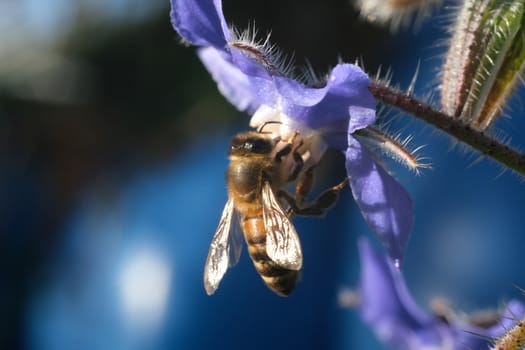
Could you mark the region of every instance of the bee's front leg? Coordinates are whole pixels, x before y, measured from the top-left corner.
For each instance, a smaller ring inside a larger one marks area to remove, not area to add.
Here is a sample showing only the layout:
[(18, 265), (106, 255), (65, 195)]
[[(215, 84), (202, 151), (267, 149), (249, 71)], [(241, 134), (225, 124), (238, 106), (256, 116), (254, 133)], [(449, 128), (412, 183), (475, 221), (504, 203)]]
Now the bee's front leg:
[(286, 200), (290, 206), (288, 210), (288, 216), (290, 217), (294, 215), (309, 216), (323, 216), (327, 210), (334, 205), (339, 197), (339, 193), (348, 183), (350, 179), (346, 178), (337, 185), (327, 189), (320, 194), (313, 203), (305, 207), (299, 207), (297, 198), (292, 196), (284, 191), (279, 191), (278, 195)]
[(306, 197), (313, 187), (314, 175), (313, 171), (317, 164), (314, 164), (308, 168), (305, 172), (301, 173), (297, 182), (295, 192), (295, 198), (298, 206), (303, 206), (305, 201)]

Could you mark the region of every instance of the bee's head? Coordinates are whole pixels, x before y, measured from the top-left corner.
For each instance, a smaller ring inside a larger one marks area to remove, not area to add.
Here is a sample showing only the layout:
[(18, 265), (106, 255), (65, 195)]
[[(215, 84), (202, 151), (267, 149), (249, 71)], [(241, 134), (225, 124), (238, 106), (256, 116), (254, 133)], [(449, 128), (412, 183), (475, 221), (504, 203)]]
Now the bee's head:
[(244, 133), (241, 133), (233, 137), (230, 144), (229, 155), (241, 155), (256, 154), (267, 155), (271, 153), (274, 147), (275, 142), (269, 135), (256, 132), (248, 132)]

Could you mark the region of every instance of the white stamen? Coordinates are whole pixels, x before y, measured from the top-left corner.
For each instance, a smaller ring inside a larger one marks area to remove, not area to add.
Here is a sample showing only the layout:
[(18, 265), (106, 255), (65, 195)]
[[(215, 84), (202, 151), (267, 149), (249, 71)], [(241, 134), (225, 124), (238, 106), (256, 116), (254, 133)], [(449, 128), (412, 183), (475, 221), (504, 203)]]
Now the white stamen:
[(303, 142), (303, 146), (300, 148), (300, 152), (303, 156), (303, 159), (311, 157), (314, 163), (319, 162), (327, 147), (326, 143), (322, 140), (322, 131), (312, 129), (307, 126), (296, 121), (288, 116), (279, 108), (274, 108), (267, 105), (261, 105), (251, 118), (250, 122), (250, 126), (263, 132), (272, 133), (275, 137), (279, 137), (283, 140), (290, 140), (298, 132), (297, 139)]

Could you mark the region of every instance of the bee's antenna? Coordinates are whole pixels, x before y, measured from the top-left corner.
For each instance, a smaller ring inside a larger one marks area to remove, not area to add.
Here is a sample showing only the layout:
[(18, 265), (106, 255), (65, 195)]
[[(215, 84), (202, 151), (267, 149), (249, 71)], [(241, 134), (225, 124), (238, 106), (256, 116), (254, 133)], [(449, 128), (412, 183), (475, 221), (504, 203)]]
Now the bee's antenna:
[(258, 129), (257, 132), (260, 133), (271, 133), (269, 132), (263, 132), (263, 129), (269, 124), (282, 124), (282, 122), (278, 121), (266, 121), (268, 122), (264, 122)]

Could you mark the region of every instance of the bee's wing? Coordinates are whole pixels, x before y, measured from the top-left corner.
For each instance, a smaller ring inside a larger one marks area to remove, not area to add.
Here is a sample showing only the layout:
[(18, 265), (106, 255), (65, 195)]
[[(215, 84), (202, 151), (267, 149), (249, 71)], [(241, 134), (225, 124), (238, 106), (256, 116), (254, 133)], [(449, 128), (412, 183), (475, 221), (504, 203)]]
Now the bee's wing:
[(224, 209), (217, 229), (212, 239), (204, 270), (204, 286), (207, 293), (209, 295), (213, 294), (217, 289), (226, 271), (231, 264), (237, 261), (240, 254), (240, 250), (231, 254), (230, 249), (231, 240), (230, 236), (231, 228), (235, 210), (233, 200), (230, 198), (227, 202)]
[(229, 242), (229, 267), (235, 266), (238, 262), (242, 251), (243, 239), (243, 235), (242, 230), (239, 223), (239, 217), (238, 213), (233, 215), (232, 223), (232, 227), (230, 229)]
[(292, 270), (300, 270), (302, 266), (302, 252), (299, 238), (295, 229), (288, 217), (284, 212), (275, 195), (269, 183), (265, 182), (263, 186), (262, 194), (263, 214), (264, 222), (267, 234), (266, 241), (266, 246), (267, 254), (272, 261), (276, 262), (280, 266)]

